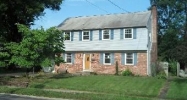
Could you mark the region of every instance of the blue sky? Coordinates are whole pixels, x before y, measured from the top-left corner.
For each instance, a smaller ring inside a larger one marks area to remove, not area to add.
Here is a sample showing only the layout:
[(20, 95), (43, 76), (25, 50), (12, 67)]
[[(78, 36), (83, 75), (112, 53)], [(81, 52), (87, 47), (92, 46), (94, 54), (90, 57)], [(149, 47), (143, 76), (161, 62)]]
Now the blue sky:
[[(139, 12), (137, 11), (146, 11), (149, 6), (150, 8), (150, 0), (111, 0), (107, 1), (109, 0), (64, 0), (62, 4), (61, 5), (61, 10), (57, 11), (54, 11), (47, 9), (45, 11), (46, 14), (44, 16), (40, 17), (40, 19), (35, 21), (35, 25), (31, 27), (34, 28), (39, 28), (42, 26), (46, 29), (51, 27), (53, 26), (57, 26), (67, 18), (70, 17), (84, 16), (97, 15), (109, 14), (118, 13)], [(114, 3), (118, 6), (120, 7), (120, 8), (117, 7), (110, 2), (108, 1), (112, 1)]]

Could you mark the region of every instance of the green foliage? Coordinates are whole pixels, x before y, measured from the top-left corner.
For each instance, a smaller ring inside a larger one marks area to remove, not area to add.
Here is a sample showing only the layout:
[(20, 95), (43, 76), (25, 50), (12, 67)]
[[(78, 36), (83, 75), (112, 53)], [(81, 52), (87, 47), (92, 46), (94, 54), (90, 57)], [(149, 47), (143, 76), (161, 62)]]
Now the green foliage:
[(15, 42), (19, 42), (22, 40), (22, 36), (21, 33), (18, 32), (18, 29), (16, 25), (14, 24), (19, 23), (20, 23), (28, 26), (33, 25), (34, 21), (35, 20), (44, 15), (46, 15), (45, 14), (44, 10), (47, 9), (56, 10), (60, 10), (60, 6), (63, 0), (31, 0), (27, 1), (23, 0), (1, 0), (0, 3), (0, 37), (2, 37), (5, 41), (10, 42), (10, 41)]
[(169, 70), (172, 75), (177, 76), (177, 61), (173, 60), (169, 60)]
[(167, 77), (163, 69), (161, 72), (160, 70), (159, 74), (158, 72), (156, 76), (158, 79), (166, 79)]
[(186, 48), (187, 42), (187, 3), (186, 5), (187, 0), (150, 0), (151, 5), (155, 5), (157, 6), (158, 16), (158, 53), (162, 61), (169, 61), (169, 59), (171, 59), (175, 58), (178, 62), (182, 63), (187, 64), (187, 46)]
[(133, 76), (133, 73), (128, 69), (127, 69), (123, 71), (122, 74), (124, 76)]
[(20, 43), (13, 42), (7, 43), (5, 48), (11, 53), (11, 58), (9, 62), (9, 64), (15, 64), (22, 67), (26, 67), (41, 66), (48, 67), (53, 65), (55, 64), (53, 63), (58, 64), (64, 61), (63, 60), (61, 56), (55, 56), (55, 54), (60, 54), (64, 52), (64, 46), (63, 41), (62, 32), (57, 29), (53, 27), (49, 29), (45, 30), (43, 28), (39, 29), (34, 29), (32, 30), (25, 26), (20, 24), (18, 24), (19, 33), (20, 32), (21, 32), (23, 36), (22, 42), (21, 40)]

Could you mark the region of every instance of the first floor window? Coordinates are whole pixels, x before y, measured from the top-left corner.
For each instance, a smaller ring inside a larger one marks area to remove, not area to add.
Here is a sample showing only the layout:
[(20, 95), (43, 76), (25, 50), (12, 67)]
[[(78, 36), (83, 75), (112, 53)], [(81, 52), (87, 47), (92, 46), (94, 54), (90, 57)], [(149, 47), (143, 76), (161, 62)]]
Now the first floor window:
[(103, 37), (102, 35), (104, 41), (105, 40), (106, 40), (110, 38), (109, 30), (103, 30)]
[(124, 34), (125, 38), (126, 39), (132, 39), (133, 35), (132, 33), (132, 29), (125, 29), (125, 33), (124, 31), (125, 35)]
[(110, 64), (111, 63), (110, 58), (111, 60), (110, 53), (104, 53), (104, 63), (106, 64)]
[(72, 58), (72, 54), (71, 53), (67, 53), (66, 56), (66, 60), (65, 58), (67, 64), (68, 63), (72, 63), (72, 59), (70, 58)]
[(134, 60), (133, 53), (126, 53), (126, 57), (124, 58), (126, 58), (125, 63), (126, 61), (126, 65), (132, 65), (133, 63), (133, 58)]
[(71, 36), (71, 33), (69, 32), (65, 32), (64, 35), (65, 36), (65, 40), (70, 40)]
[(89, 31), (84, 31), (83, 34), (83, 39), (81, 40), (89, 40), (90, 38), (90, 36)]

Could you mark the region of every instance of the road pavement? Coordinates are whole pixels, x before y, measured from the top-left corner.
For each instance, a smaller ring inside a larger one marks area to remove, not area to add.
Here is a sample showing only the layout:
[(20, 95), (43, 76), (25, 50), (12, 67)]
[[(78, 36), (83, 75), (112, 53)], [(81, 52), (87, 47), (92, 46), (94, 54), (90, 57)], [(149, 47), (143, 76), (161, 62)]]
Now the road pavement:
[(24, 95), (10, 94), (0, 93), (0, 100), (67, 100), (69, 99), (65, 99), (53, 98), (49, 98), (43, 97), (29, 96)]

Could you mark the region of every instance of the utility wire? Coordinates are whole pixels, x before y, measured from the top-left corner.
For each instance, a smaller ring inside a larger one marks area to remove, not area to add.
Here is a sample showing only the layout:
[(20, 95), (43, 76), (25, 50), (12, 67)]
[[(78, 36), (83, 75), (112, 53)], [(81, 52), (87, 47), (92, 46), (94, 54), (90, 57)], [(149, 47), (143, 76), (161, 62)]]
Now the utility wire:
[(110, 13), (105, 10), (99, 7), (91, 2), (87, 0), (86, 1), (100, 10), (105, 11), (103, 12)]
[(116, 4), (110, 0), (108, 0), (109, 2), (115, 6), (123, 11), (128, 12), (128, 13), (130, 12), (120, 7)]

